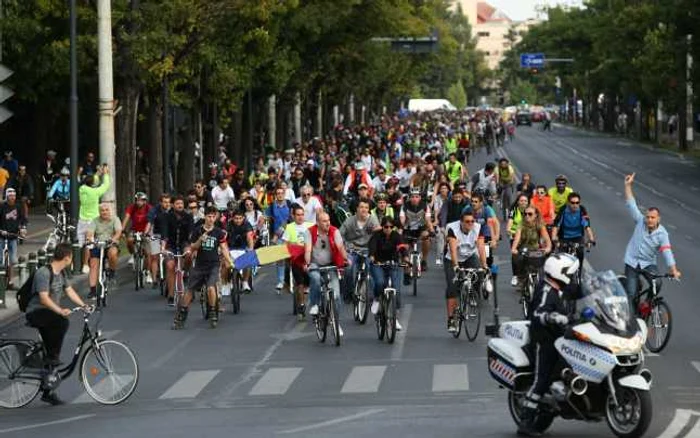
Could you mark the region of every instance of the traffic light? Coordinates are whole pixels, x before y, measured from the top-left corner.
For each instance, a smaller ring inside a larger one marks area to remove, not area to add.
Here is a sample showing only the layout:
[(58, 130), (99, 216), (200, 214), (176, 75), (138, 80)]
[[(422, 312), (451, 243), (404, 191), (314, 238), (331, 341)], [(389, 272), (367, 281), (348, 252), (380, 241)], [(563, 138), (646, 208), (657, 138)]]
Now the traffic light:
[[(0, 104), (1, 104), (13, 96), (14, 92), (6, 86), (0, 85)], [(0, 83), (3, 82), (10, 77), (14, 72), (0, 63)], [(0, 124), (4, 122), (13, 116), (12, 112), (3, 106), (0, 105)]]
[(522, 105), (526, 105), (527, 104), (527, 100), (526, 99), (522, 99), (521, 102)]

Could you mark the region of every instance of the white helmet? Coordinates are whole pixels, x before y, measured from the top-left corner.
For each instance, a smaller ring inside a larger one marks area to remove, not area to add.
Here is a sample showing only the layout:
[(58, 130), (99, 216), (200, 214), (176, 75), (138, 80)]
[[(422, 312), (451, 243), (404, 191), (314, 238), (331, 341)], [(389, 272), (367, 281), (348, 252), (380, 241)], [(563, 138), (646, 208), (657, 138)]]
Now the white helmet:
[(557, 253), (547, 258), (544, 265), (544, 271), (547, 276), (563, 284), (568, 285), (578, 270), (580, 265), (579, 260), (575, 257), (569, 254), (563, 253)]

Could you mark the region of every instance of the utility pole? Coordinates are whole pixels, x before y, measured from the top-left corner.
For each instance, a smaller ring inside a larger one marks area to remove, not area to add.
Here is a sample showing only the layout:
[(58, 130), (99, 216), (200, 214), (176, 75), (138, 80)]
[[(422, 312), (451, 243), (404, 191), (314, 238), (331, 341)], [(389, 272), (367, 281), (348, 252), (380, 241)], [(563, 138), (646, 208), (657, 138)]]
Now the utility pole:
[(690, 150), (693, 146), (694, 140), (694, 120), (693, 103), (694, 95), (692, 80), (693, 57), (692, 54), (692, 34), (687, 34), (687, 45), (688, 43), (687, 52), (686, 75), (686, 148)]
[[(98, 90), (99, 120), (99, 144), (100, 158), (103, 163), (107, 164), (110, 169), (113, 178), (115, 174), (115, 150), (114, 117), (113, 77), (112, 54), (111, 0), (97, 0), (97, 9), (98, 31), (97, 39), (98, 47)], [(115, 181), (102, 198), (107, 202), (115, 202)]]
[(302, 136), (301, 106), (301, 96), (299, 92), (295, 93), (294, 114), (294, 142), (301, 144)]
[[(70, 165), (71, 181), (74, 181), (70, 186), (70, 198), (72, 201), (70, 205), (72, 225), (77, 225), (79, 213), (78, 196), (78, 135), (78, 104), (77, 81), (77, 23), (76, 0), (70, 0), (69, 6), (70, 10), (70, 95), (69, 102), (70, 124)], [(77, 260), (81, 260), (79, 255)], [(79, 266), (78, 262), (75, 266)]]
[(276, 101), (277, 103), (276, 95), (273, 94), (269, 97), (268, 102), (268, 143), (270, 147), (274, 149), (276, 147), (277, 139), (276, 134), (277, 136), (276, 111)]

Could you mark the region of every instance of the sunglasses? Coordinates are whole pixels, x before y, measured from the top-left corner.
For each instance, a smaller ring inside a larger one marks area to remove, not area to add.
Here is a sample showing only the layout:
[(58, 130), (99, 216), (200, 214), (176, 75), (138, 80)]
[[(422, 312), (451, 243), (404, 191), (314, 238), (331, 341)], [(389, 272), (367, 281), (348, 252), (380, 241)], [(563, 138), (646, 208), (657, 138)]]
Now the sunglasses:
[(580, 203), (580, 201), (570, 201), (568, 202), (572, 205), (579, 205)]
[(321, 240), (321, 247), (324, 251), (326, 248), (326, 244), (325, 240)]
[(544, 195), (547, 193), (544, 191), (538, 191), (537, 193), (540, 195)]
[(188, 207), (188, 208), (192, 210), (193, 209), (198, 209), (198, 205), (192, 205)]
[(387, 225), (383, 226), (383, 229), (391, 229), (392, 227), (392, 225)]
[(472, 199), (471, 202), (474, 203), (478, 203), (481, 201), (478, 199)]
[(312, 196), (308, 193), (304, 193), (306, 194), (303, 194), (300, 196), (304, 197), (308, 197)]
[(535, 213), (533, 212), (526, 212), (525, 215), (528, 216), (535, 216)]
[(468, 224), (476, 223), (475, 222), (475, 220), (464, 220), (463, 223)]

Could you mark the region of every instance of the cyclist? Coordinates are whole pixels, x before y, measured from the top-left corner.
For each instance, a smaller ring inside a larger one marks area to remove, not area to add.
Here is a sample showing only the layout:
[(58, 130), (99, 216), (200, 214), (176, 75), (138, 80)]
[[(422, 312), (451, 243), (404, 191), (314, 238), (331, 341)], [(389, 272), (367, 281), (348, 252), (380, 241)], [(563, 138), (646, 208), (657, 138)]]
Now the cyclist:
[(555, 186), (549, 188), (548, 193), (552, 200), (554, 204), (555, 212), (558, 214), (561, 209), (566, 205), (568, 198), (569, 194), (573, 192), (573, 190), (568, 184), (568, 179), (565, 175), (559, 174), (555, 179)]
[(436, 265), (439, 266), (442, 264), (442, 258), (441, 256), (444, 252), (445, 240), (444, 227), (440, 226), (440, 214), (443, 204), (449, 202), (450, 186), (446, 181), (441, 183), (436, 183), (433, 197), (431, 205), (432, 211), (433, 224), (436, 231), (436, 241), (437, 245), (436, 252)]
[[(312, 267), (324, 267), (332, 265), (342, 268), (352, 263), (348, 256), (339, 230), (331, 225), (329, 215), (325, 212), (318, 215), (318, 223), (310, 227), (305, 233), (305, 268), (308, 272), (310, 291), (309, 301), (310, 305), (309, 314), (313, 316), (318, 315), (321, 295), (321, 273)], [(340, 287), (337, 272), (330, 272), (330, 286), (340, 314)], [(338, 325), (339, 335), (343, 336), (342, 326)]]
[[(464, 209), (469, 206), (469, 200), (465, 198), (464, 190), (456, 187), (453, 191), (449, 200), (444, 202), (440, 211), (439, 220), (439, 224), (441, 228), (445, 229), (447, 224), (453, 222), (460, 220), (461, 214)], [(441, 253), (439, 256), (442, 257)]]
[(519, 195), (521, 193), (526, 195), (528, 198), (532, 198), (534, 192), (536, 188), (535, 184), (532, 182), (530, 173), (523, 173), (521, 177), (521, 181), (516, 187), (516, 191)]
[(235, 196), (232, 189), (228, 184), (228, 180), (223, 177), (218, 177), (216, 186), (212, 188), (211, 193), (212, 198), (215, 206), (218, 211), (223, 214), (227, 210), (229, 202), (235, 202)]
[(454, 152), (449, 154), (449, 160), (445, 166), (445, 171), (449, 180), (452, 185), (459, 181), (468, 177), (468, 173), (466, 169), (461, 162), (457, 160), (457, 156)]
[(454, 312), (458, 305), (457, 295), (459, 291), (459, 285), (454, 283), (454, 279), (456, 268), (488, 268), (485, 250), (485, 238), (482, 227), (477, 221), (473, 213), (469, 211), (464, 211), (461, 216), (460, 220), (447, 224), (447, 244), (445, 256), (444, 271), (447, 284), (446, 291), (447, 326), (449, 333), (456, 332), (457, 326), (454, 320)]
[[(110, 203), (102, 203), (99, 207), (99, 216), (93, 220), (88, 228), (86, 240), (88, 242), (98, 241), (105, 242), (110, 242), (109, 246), (105, 248), (105, 255), (108, 262), (108, 266), (105, 271), (107, 279), (113, 279), (118, 260), (118, 245), (122, 232), (122, 224), (118, 217), (112, 214)], [(89, 271), (89, 281), (90, 291), (87, 299), (92, 299), (96, 298), (96, 287), (99, 275), (100, 249), (95, 247), (90, 250)]]
[(196, 197), (196, 200), (199, 205), (200, 210), (200, 214), (203, 218), (205, 208), (214, 204), (210, 191), (205, 183), (201, 178), (195, 181), (193, 193)]
[(471, 178), (469, 182), (468, 192), (472, 193), (477, 192), (481, 192), (485, 195), (486, 199), (490, 201), (492, 197), (496, 195), (497, 191), (497, 179), (495, 171), (496, 165), (492, 162), (488, 162), (485, 167), (474, 174)]
[(544, 223), (550, 231), (556, 217), (554, 204), (544, 185), (538, 185), (533, 195), (530, 199), (531, 205), (537, 209), (542, 217)]
[(150, 256), (150, 278), (147, 277), (146, 281), (152, 280), (154, 284), (159, 272), (159, 256), (161, 252), (161, 237), (165, 232), (166, 216), (170, 210), (171, 206), (171, 197), (167, 193), (160, 196), (159, 204), (149, 210), (148, 217), (148, 223), (145, 230), (145, 234), (151, 238), (148, 252)]
[(626, 282), (626, 290), (631, 304), (636, 295), (639, 284), (639, 271), (646, 270), (656, 273), (658, 269), (657, 255), (661, 253), (671, 275), (675, 278), (681, 278), (681, 272), (677, 267), (667, 230), (660, 222), (660, 210), (655, 207), (649, 207), (644, 215), (637, 206), (632, 187), (634, 182), (635, 174), (625, 176), (625, 193), (626, 205), (635, 223), (635, 229), (627, 245), (624, 258)]
[[(430, 210), (426, 202), (422, 200), (420, 190), (412, 190), (410, 195), (409, 202), (404, 204), (399, 215), (404, 238), (410, 237), (416, 239), (421, 239), (420, 243), (422, 256), (421, 263), (421, 268), (424, 272), (427, 268), (427, 261), (430, 248), (430, 243), (429, 236), (434, 233)], [(404, 272), (404, 284), (409, 285), (411, 280), (407, 271)]]
[[(148, 223), (148, 213), (152, 207), (148, 202), (148, 198), (146, 194), (142, 192), (137, 192), (135, 195), (135, 202), (126, 208), (124, 219), (122, 222), (124, 231), (129, 229), (129, 223), (132, 222), (131, 229), (132, 233), (145, 233)], [(127, 246), (128, 250), (131, 255), (128, 261), (129, 266), (134, 264), (134, 237), (131, 233), (127, 238)], [(146, 281), (150, 283), (152, 281), (147, 278)]]
[[(64, 293), (77, 306), (86, 307), (86, 305), (63, 273), (64, 269), (70, 268), (72, 261), (72, 246), (67, 243), (59, 243), (54, 250), (53, 257), (48, 265), (40, 268), (35, 273), (32, 285), (32, 294), (27, 304), (26, 317), (28, 324), (37, 329), (41, 336), (46, 354), (45, 361), (51, 371), (61, 365), (60, 357), (63, 341), (69, 327), (68, 317), (71, 313), (70, 309), (61, 307), (60, 305)], [(64, 403), (53, 390), (43, 390), (41, 400), (53, 405), (59, 405)]]
[(374, 187), (370, 176), (366, 168), (364, 163), (360, 161), (356, 163), (354, 169), (350, 171), (346, 178), (343, 190), (344, 195), (352, 194), (356, 196), (358, 195), (359, 186), (364, 183), (368, 188), (370, 197)]
[[(384, 267), (375, 265), (375, 263), (384, 263), (392, 261), (399, 262), (403, 259), (404, 263), (407, 259), (406, 247), (403, 243), (401, 235), (395, 228), (395, 222), (393, 218), (386, 216), (381, 220), (381, 228), (373, 233), (368, 244), (372, 281), (373, 279), (373, 301), (370, 309), (372, 314), (376, 314), (379, 308), (379, 298), (383, 292), (387, 283), (385, 275), (386, 271)], [(401, 296), (400, 269), (397, 265), (390, 273), (393, 287), (396, 291), (396, 297), (397, 311), (401, 306)], [(399, 322), (397, 316), (396, 325), (396, 329), (401, 332), (402, 328)]]
[[(283, 235), (284, 231), (292, 216), (292, 205), (291, 201), (285, 199), (285, 189), (278, 186), (275, 190), (275, 198), (267, 209), (266, 215), (271, 221), (270, 228), (272, 235), (272, 244), (277, 244)], [(276, 286), (278, 292), (284, 287), (285, 271), (285, 263), (277, 263), (277, 278), (278, 282)]]
[(315, 224), (316, 218), (319, 213), (323, 211), (323, 206), (317, 197), (313, 196), (313, 187), (307, 184), (300, 188), (301, 196), (295, 200), (295, 203), (303, 208), (305, 212), (305, 220)]
[(506, 209), (511, 207), (511, 203), (516, 174), (515, 170), (507, 158), (500, 158), (498, 162), (497, 182), (498, 186), (498, 193), (501, 193), (503, 197), (503, 204), (502, 208)]
[(60, 170), (60, 179), (55, 180), (47, 195), (47, 199), (53, 199), (63, 201), (70, 201), (70, 178), (69, 180), (70, 173), (68, 168), (65, 167)]
[(470, 206), (466, 207), (464, 211), (468, 211), (473, 213), (474, 217), (481, 226), (485, 244), (489, 245), (490, 249), (489, 254), (487, 258), (489, 267), (493, 265), (493, 253), (497, 247), (500, 234), (500, 224), (492, 207), (485, 205), (485, 201), (483, 196), (478, 193), (472, 193)]
[[(514, 238), (522, 223), (526, 214), (526, 210), (529, 205), (529, 201), (528, 196), (522, 193), (518, 195), (516, 202), (510, 212), (506, 227), (510, 240), (510, 244), (513, 245)], [(512, 263), (513, 277), (511, 283), (513, 287), (517, 286), (518, 282), (516, 271), (517, 269), (514, 259)]]
[[(585, 207), (581, 204), (580, 195), (575, 192), (569, 193), (567, 205), (561, 209), (555, 219), (552, 231), (552, 240), (556, 243), (560, 242), (567, 243), (578, 243), (583, 244), (586, 236), (588, 239), (588, 245), (595, 245), (595, 237), (590, 226), (590, 220)], [(577, 256), (582, 267), (584, 256), (584, 252), (582, 247), (578, 247)]]
[[(167, 214), (161, 216), (162, 222), (160, 227), (163, 233), (161, 244), (161, 251), (165, 252), (166, 250), (176, 254), (186, 254), (189, 250), (189, 241), (193, 226), (193, 219), (191, 215), (184, 210), (184, 199), (179, 196), (174, 198), (173, 207)], [(168, 296), (167, 301), (169, 306), (174, 306), (174, 289), (176, 260), (173, 258), (169, 258), (166, 262), (166, 276)]]
[[(227, 244), (230, 252), (231, 260), (234, 261), (240, 256), (247, 251), (252, 251), (255, 245), (254, 230), (250, 223), (245, 218), (245, 212), (241, 210), (237, 210), (233, 213), (232, 220), (227, 222), (226, 230), (227, 236)], [(250, 269), (245, 269), (242, 278), (242, 290), (250, 293), (251, 289), (249, 282), (250, 276)], [(225, 274), (225, 283), (230, 283), (230, 279)]]
[[(194, 267), (190, 271), (185, 294), (178, 306), (172, 328), (176, 330), (184, 328), (193, 295), (193, 291), (198, 290), (203, 286), (207, 286), (207, 312), (211, 327), (216, 327), (218, 320), (218, 310), (215, 306), (217, 299), (216, 283), (219, 279), (220, 264), (219, 259), (219, 252), (223, 256), (228, 266), (232, 266), (226, 239), (226, 232), (220, 228), (215, 226), (218, 212), (216, 207), (211, 206), (206, 208), (204, 224), (192, 233), (190, 249), (196, 252)], [(174, 209), (177, 209), (178, 202), (182, 202), (176, 200)]]
[(559, 253), (549, 256), (544, 265), (544, 281), (537, 285), (532, 302), (534, 307), (530, 329), (530, 335), (536, 346), (535, 380), (526, 397), (521, 415), (521, 422), (518, 428), (518, 434), (530, 436), (540, 436), (535, 427), (535, 422), (539, 403), (542, 397), (549, 387), (553, 369), (560, 356), (554, 346), (554, 341), (564, 334), (564, 328), (569, 322), (566, 313), (566, 307), (564, 302), (563, 291), (571, 283), (579, 268), (579, 263), (576, 258), (568, 254)]
[[(111, 180), (108, 167), (105, 165), (98, 168), (95, 174), (86, 175), (82, 184), (79, 189), (79, 219), (76, 231), (79, 245), (84, 246), (88, 227), (89, 227), (93, 220), (99, 216), (99, 200), (107, 191), (111, 184)], [(83, 265), (82, 272), (85, 274), (89, 273), (88, 258), (88, 252), (86, 249), (83, 255)], [(101, 180), (101, 185), (94, 186), (95, 182)], [(89, 169), (88, 164), (84, 168)]]
[[(360, 250), (367, 250), (372, 233), (380, 229), (379, 223), (375, 216), (370, 215), (370, 206), (368, 201), (364, 199), (359, 199), (357, 207), (357, 212), (345, 221), (340, 228), (340, 233), (346, 244), (347, 248), (351, 251), (355, 249)], [(344, 296), (349, 297), (352, 292), (353, 284), (360, 261), (358, 254), (352, 252), (348, 255), (352, 258), (352, 263), (345, 269), (345, 290)]]
[(353, 214), (355, 214), (357, 210), (357, 206), (360, 200), (364, 200), (370, 205), (370, 209), (374, 207), (373, 202), (370, 197), (369, 189), (366, 184), (363, 183), (358, 186), (357, 192), (357, 197), (353, 197), (349, 205), (349, 211)]
[(395, 216), (393, 207), (389, 205), (388, 200), (388, 195), (385, 193), (379, 193), (377, 196), (376, 207), (372, 211), (372, 215), (376, 218), (378, 223), (381, 223), (381, 220), (385, 217), (389, 217), (395, 220)]
[(532, 206), (526, 206), (524, 209), (524, 218), (518, 227), (513, 237), (511, 244), (513, 275), (513, 280), (510, 284), (514, 287), (524, 284), (523, 279), (523, 268), (522, 270), (523, 260), (519, 257), (519, 253), (524, 247), (529, 251), (543, 250), (547, 254), (551, 252), (552, 244), (545, 225), (538, 210)]
[[(285, 226), (283, 236), (279, 239), (285, 242), (300, 245), (305, 245), (308, 237), (306, 232), (313, 224), (304, 220), (304, 210), (301, 206), (294, 204), (292, 207), (292, 213), (293, 221)], [(290, 284), (290, 293), (295, 293), (298, 306), (297, 311), (301, 318), (305, 313), (304, 294), (305, 288), (309, 286), (309, 279), (305, 272), (298, 266), (292, 263), (291, 266), (291, 271), (296, 288), (296, 290), (292, 290)]]
[(17, 195), (13, 188), (6, 189), (6, 199), (4, 203), (0, 205), (0, 236), (0, 251), (4, 248), (6, 241), (9, 253), (9, 263), (7, 267), (8, 289), (14, 289), (12, 281), (12, 266), (18, 263), (17, 254), (18, 235), (23, 238), (26, 237), (27, 218), (24, 214), (23, 210), (16, 200)]

